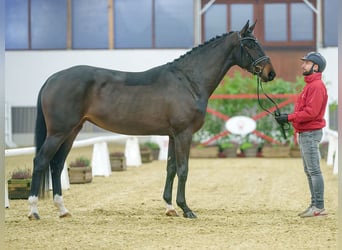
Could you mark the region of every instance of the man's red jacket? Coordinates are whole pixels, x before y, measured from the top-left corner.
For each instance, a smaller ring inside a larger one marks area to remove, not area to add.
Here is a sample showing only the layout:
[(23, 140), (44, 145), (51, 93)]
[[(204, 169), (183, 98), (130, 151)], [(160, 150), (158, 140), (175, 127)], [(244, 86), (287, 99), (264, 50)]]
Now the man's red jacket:
[(304, 77), (306, 84), (303, 90), (299, 96), (295, 105), (294, 112), (288, 115), (288, 119), (292, 124), (296, 131), (297, 132), (302, 132), (316, 130), (325, 127), (326, 123), (324, 116), (326, 108), (328, 97), (326, 88), (322, 80), (322, 73), (318, 72)]

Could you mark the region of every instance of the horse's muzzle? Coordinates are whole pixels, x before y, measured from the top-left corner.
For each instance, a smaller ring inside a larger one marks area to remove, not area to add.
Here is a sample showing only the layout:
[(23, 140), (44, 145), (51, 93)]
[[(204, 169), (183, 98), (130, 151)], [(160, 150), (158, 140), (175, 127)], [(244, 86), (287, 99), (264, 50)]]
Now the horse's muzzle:
[(268, 81), (271, 81), (275, 78), (276, 74), (274, 71), (270, 71), (268, 74)]
[(273, 67), (271, 63), (267, 63), (264, 67), (260, 75), (259, 75), (261, 79), (265, 82), (271, 81), (275, 78), (276, 74)]

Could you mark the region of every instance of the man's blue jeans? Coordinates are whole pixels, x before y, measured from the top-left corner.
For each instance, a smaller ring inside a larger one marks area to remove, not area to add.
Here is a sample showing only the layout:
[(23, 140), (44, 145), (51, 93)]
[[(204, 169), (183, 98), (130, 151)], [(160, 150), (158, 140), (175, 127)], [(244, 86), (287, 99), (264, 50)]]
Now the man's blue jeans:
[(307, 176), (308, 181), (311, 194), (311, 206), (315, 206), (320, 209), (324, 207), (324, 182), (323, 177), (320, 166), (320, 159), (319, 144), (322, 138), (322, 129), (317, 130), (299, 133), (298, 141), (303, 159), (304, 171)]

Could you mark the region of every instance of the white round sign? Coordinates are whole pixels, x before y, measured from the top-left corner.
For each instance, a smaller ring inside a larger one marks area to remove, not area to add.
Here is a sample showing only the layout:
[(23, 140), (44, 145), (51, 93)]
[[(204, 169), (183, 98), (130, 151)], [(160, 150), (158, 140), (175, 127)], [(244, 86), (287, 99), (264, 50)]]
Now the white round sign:
[(226, 124), (225, 125), (226, 129), (233, 134), (241, 135), (245, 135), (252, 132), (256, 129), (256, 122), (252, 119), (250, 117), (244, 116), (236, 116), (227, 120)]

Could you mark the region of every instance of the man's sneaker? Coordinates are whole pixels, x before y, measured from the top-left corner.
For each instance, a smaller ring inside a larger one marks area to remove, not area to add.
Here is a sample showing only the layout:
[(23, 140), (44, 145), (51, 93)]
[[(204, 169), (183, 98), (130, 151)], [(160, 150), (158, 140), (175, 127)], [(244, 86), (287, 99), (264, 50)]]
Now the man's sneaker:
[(301, 216), (306, 213), (311, 209), (312, 205), (311, 205), (302, 212), (298, 213), (298, 216)]
[(314, 206), (311, 207), (304, 213), (299, 216), (303, 218), (306, 217), (311, 217), (327, 215), (327, 213), (325, 209), (324, 208), (320, 209)]

